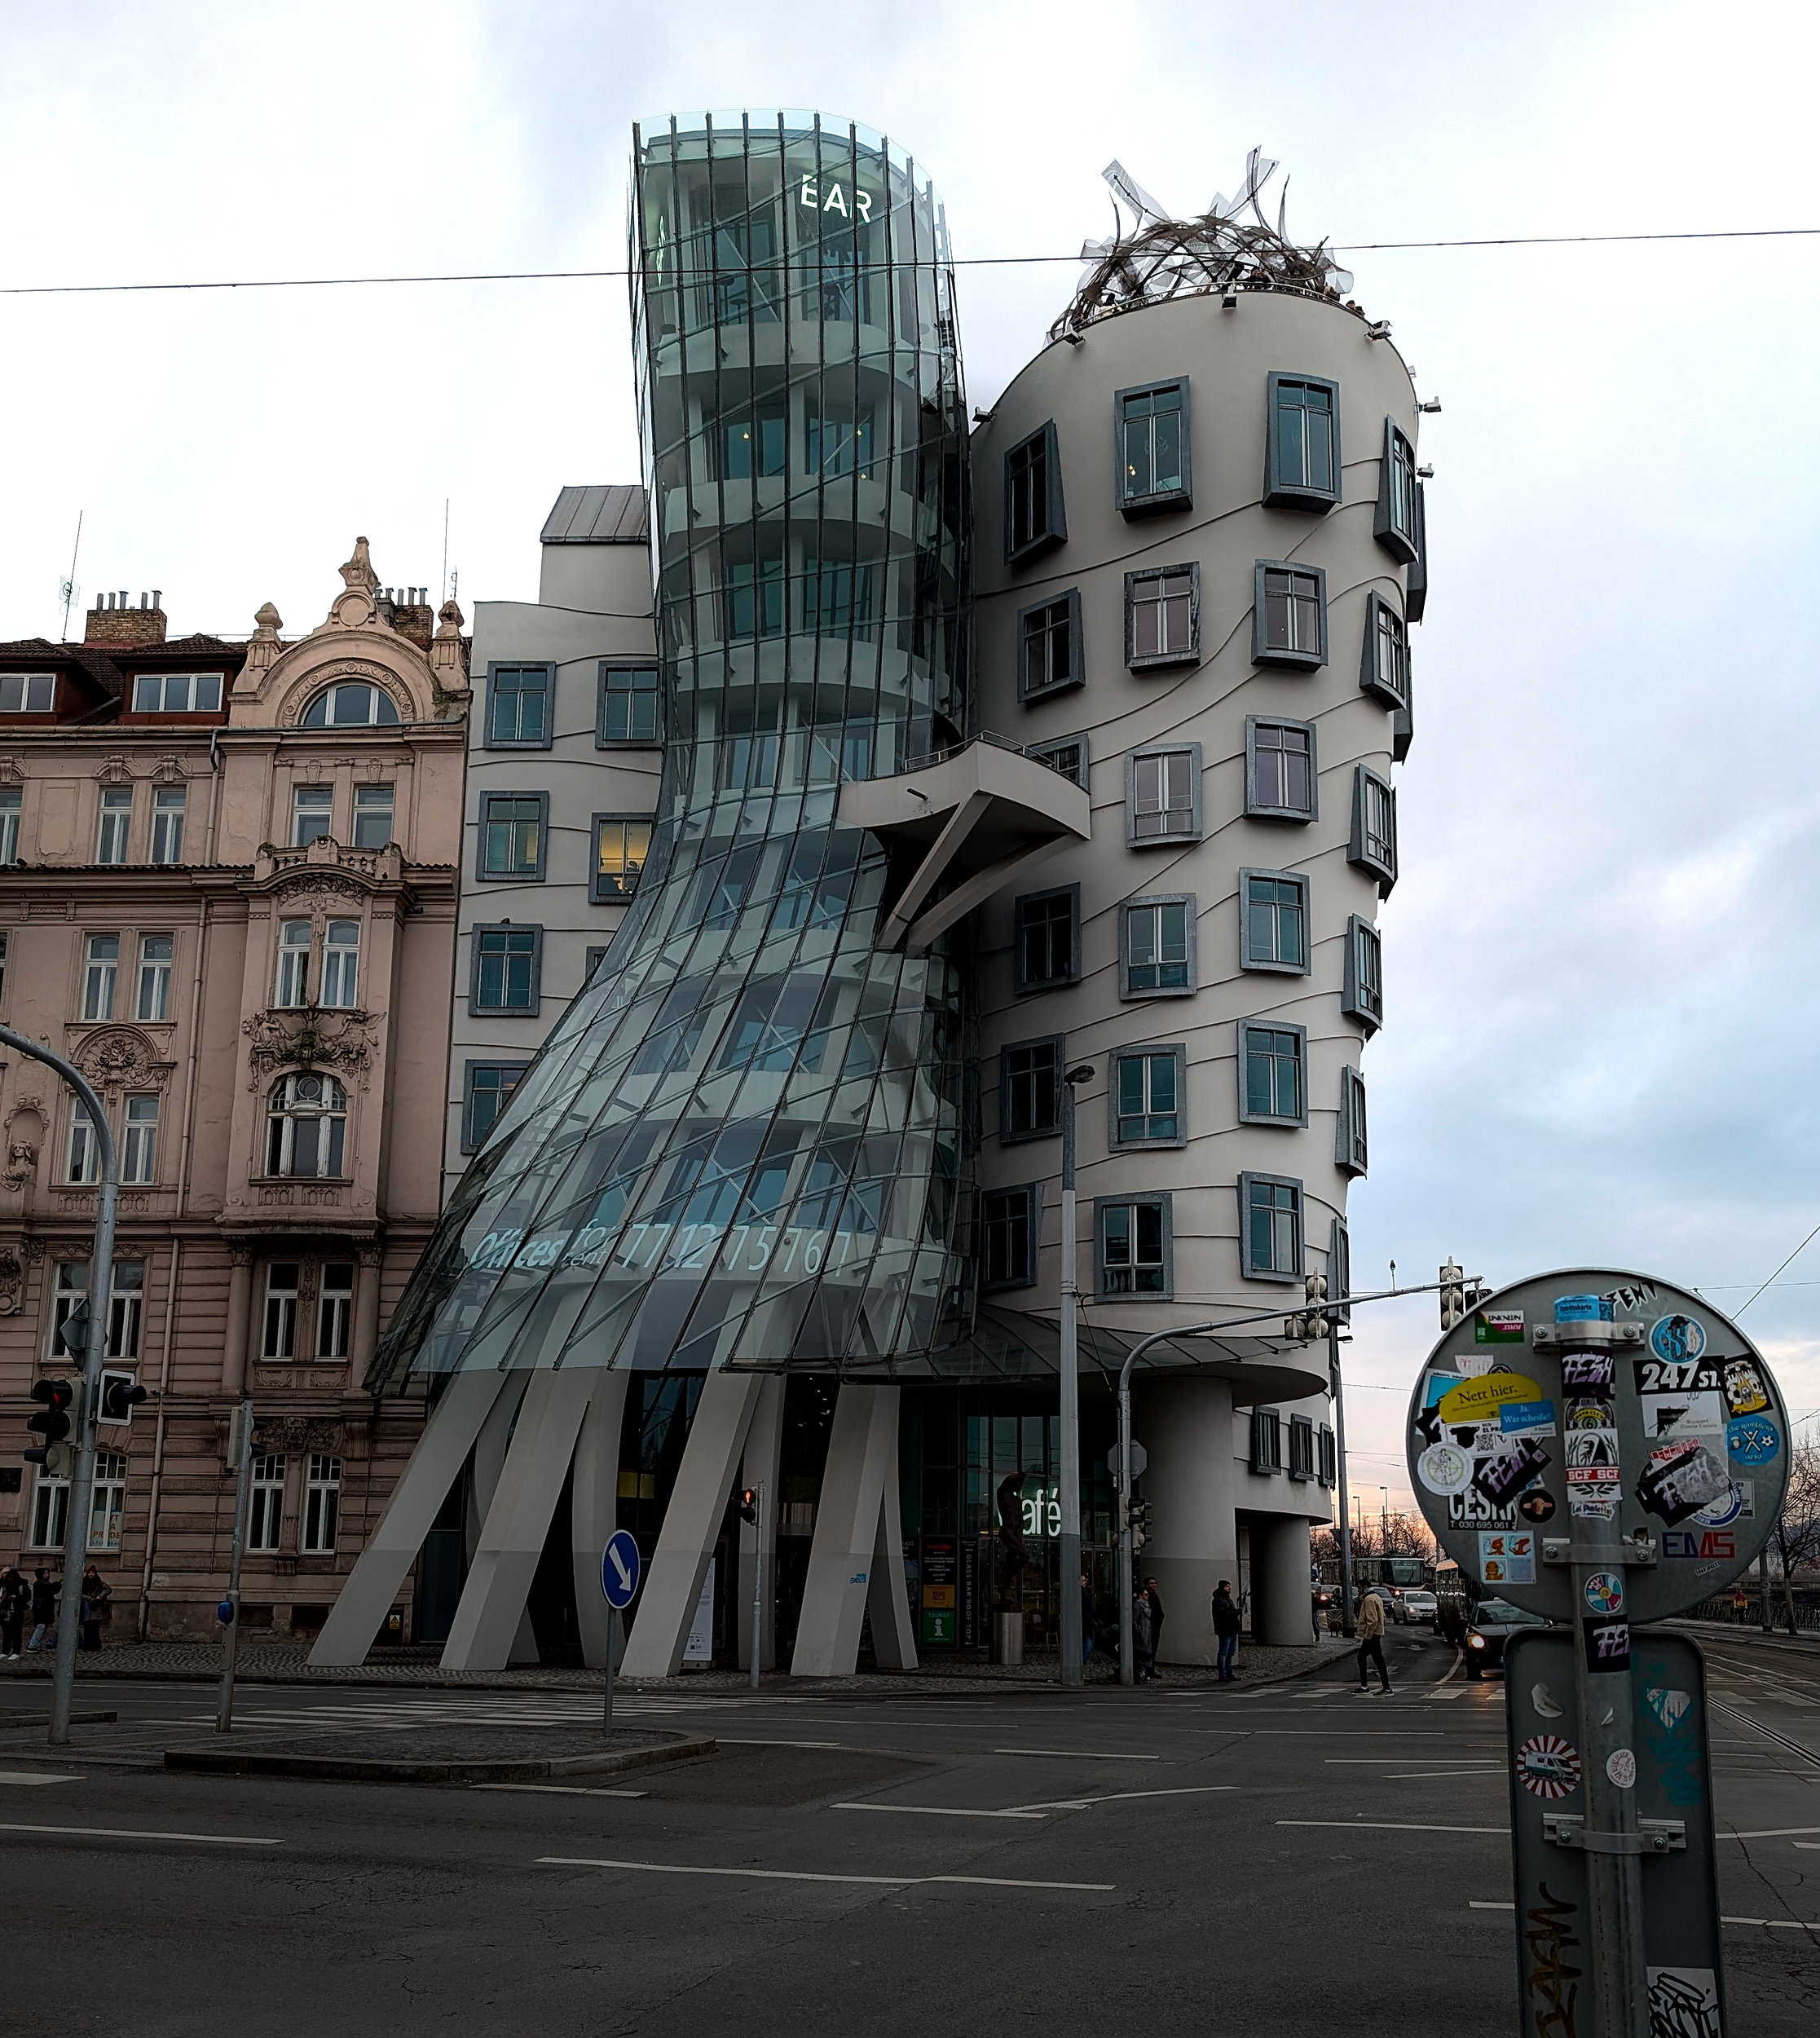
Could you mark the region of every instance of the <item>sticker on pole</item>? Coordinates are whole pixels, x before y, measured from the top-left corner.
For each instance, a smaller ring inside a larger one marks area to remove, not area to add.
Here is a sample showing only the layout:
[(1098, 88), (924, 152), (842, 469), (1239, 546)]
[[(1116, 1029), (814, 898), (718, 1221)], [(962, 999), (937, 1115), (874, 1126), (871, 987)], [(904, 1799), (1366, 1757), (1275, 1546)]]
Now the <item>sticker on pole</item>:
[(618, 1530), (606, 1542), (603, 1552), (601, 1569), (602, 1591), (608, 1606), (615, 1611), (623, 1611), (636, 1595), (641, 1572), (641, 1558), (637, 1542), (629, 1531)]
[(1627, 1747), (1614, 1750), (1608, 1757), (1605, 1766), (1607, 1776), (1615, 1787), (1625, 1789), (1632, 1789), (1636, 1783), (1637, 1767), (1634, 1752)]
[(1581, 1761), (1576, 1749), (1565, 1739), (1551, 1733), (1541, 1733), (1526, 1740), (1517, 1749), (1515, 1762), (1517, 1778), (1524, 1789), (1540, 1798), (1560, 1799), (1578, 1789), (1581, 1777)]

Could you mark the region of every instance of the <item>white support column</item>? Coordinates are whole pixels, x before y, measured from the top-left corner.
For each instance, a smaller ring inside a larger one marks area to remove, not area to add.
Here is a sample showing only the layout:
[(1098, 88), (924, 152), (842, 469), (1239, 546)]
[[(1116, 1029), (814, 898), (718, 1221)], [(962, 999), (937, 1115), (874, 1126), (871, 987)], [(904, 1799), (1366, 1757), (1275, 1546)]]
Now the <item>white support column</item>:
[(460, 1374), (452, 1381), (435, 1407), (373, 1534), (359, 1558), (308, 1659), (312, 1667), (355, 1667), (362, 1663), (491, 1409), (513, 1377), (488, 1371)]
[(781, 1503), (778, 1486), (786, 1379), (779, 1374), (765, 1377), (747, 1438), (741, 1468), (741, 1485), (763, 1484), (765, 1501), (760, 1530), (741, 1523), (739, 1573), (737, 1583), (739, 1667), (751, 1667), (755, 1559), (762, 1556), (765, 1582), (760, 1669), (771, 1671), (777, 1666), (775, 1626), (777, 1525)]
[[(465, 1510), (464, 1555), (470, 1568), (478, 1548), (482, 1529), (491, 1506), (525, 1388), (532, 1375), (527, 1370), (513, 1371), (475, 1440)], [(537, 1663), (539, 1654), (527, 1606), (521, 1615), (508, 1661), (510, 1664)]]
[(917, 1658), (903, 1589), (897, 1468), (899, 1388), (847, 1383), (839, 1390), (791, 1672), (795, 1676), (847, 1676), (855, 1670), (863, 1619), (870, 1604), (880, 1665), (914, 1668)]
[(1254, 1512), (1249, 1515), (1254, 1634), (1260, 1643), (1287, 1647), (1313, 1647), (1314, 1637), (1308, 1519), (1297, 1515), (1268, 1516)]
[(571, 1546), (574, 1590), (584, 1663), (591, 1669), (605, 1669), (608, 1611), (601, 1592), (601, 1566), (605, 1544), (615, 1530), (617, 1519), (617, 1484), (623, 1417), (630, 1374), (620, 1370), (600, 1374), (575, 1448), (571, 1486)]
[(676, 1674), (759, 1394), (762, 1375), (716, 1371), (706, 1376), (674, 1486), (639, 1595), (621, 1669), (627, 1677), (665, 1677)]
[(1166, 1612), (1159, 1660), (1174, 1665), (1212, 1665), (1218, 1651), (1211, 1621), (1211, 1595), (1222, 1577), (1231, 1581), (1236, 1595), (1239, 1581), (1235, 1507), (1234, 1422), (1231, 1386), (1218, 1378), (1157, 1374), (1139, 1380), (1135, 1392), (1134, 1437), (1146, 1448), (1148, 1462), (1138, 1488), (1152, 1507), (1151, 1537), (1136, 1556), (1136, 1579), (1155, 1576)]
[(592, 1392), (606, 1376), (597, 1368), (534, 1372), (523, 1396), (507, 1454), (440, 1665), (449, 1670), (495, 1670), (505, 1667), (511, 1656), (531, 1586)]

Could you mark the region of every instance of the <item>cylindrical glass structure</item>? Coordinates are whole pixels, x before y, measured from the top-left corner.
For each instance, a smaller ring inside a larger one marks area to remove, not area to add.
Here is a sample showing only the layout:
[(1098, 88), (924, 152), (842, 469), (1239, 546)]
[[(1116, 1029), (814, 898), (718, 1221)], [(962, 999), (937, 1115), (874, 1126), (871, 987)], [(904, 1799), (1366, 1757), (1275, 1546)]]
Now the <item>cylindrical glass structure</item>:
[(668, 721), (659, 803), (648, 867), (602, 968), (558, 1024), (454, 1197), (381, 1344), (369, 1388), (470, 1367), (914, 1365), (964, 1326), (962, 984), (944, 944), (916, 957), (875, 946), (890, 896), (887, 849), (836, 816), (841, 781), (894, 773), (964, 732), (965, 422), (945, 228), (937, 196), (913, 161), (862, 128), (788, 113), (681, 117), (637, 139), (632, 211), (634, 319)]

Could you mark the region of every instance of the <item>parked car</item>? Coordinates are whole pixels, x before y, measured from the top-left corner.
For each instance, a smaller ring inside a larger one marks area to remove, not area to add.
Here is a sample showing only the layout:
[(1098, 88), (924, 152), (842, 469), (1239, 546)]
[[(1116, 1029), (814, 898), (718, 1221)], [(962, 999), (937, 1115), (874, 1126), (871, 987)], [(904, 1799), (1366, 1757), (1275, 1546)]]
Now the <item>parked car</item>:
[(1433, 1623), (1437, 1618), (1439, 1603), (1435, 1594), (1425, 1588), (1406, 1587), (1396, 1603), (1395, 1618), (1406, 1624)]
[(1478, 1678), (1489, 1669), (1501, 1672), (1505, 1647), (1511, 1634), (1522, 1628), (1548, 1625), (1543, 1618), (1501, 1599), (1489, 1598), (1478, 1603), (1465, 1634), (1465, 1657), (1467, 1678)]

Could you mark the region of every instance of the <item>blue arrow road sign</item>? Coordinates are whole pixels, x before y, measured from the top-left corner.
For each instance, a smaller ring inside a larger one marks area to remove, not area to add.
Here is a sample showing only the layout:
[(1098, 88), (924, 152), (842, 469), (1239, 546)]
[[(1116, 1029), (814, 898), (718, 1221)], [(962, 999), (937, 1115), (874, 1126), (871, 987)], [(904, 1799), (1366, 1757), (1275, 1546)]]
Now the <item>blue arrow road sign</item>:
[(641, 1571), (641, 1559), (637, 1544), (630, 1532), (623, 1529), (615, 1532), (605, 1546), (602, 1561), (601, 1578), (603, 1595), (609, 1606), (618, 1612), (628, 1605), (637, 1592)]

